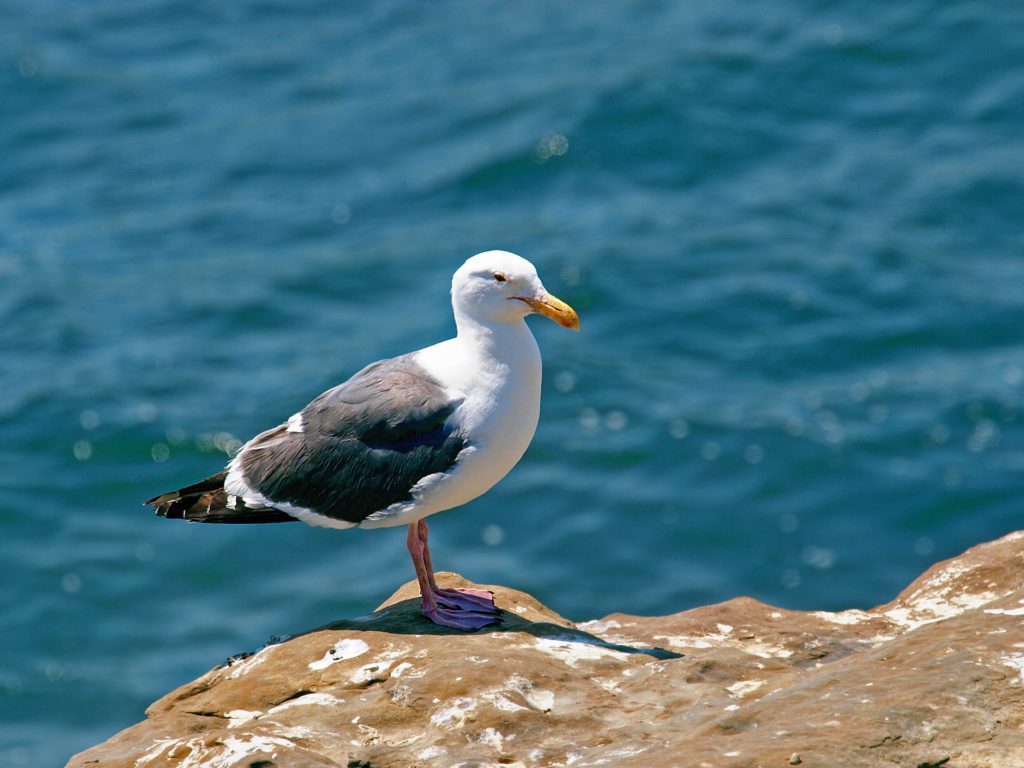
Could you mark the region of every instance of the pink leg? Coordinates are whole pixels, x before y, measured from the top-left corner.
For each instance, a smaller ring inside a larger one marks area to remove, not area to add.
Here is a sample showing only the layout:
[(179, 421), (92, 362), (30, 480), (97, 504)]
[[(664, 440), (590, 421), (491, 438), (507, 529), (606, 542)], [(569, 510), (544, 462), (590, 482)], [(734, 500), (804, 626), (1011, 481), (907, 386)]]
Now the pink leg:
[(424, 562), (427, 570), (430, 587), (433, 592), (438, 603), (449, 608), (482, 611), (497, 614), (492, 593), (484, 590), (455, 588), (439, 588), (434, 577), (428, 541), (429, 530), (426, 521), (421, 519), (418, 523), (418, 536), (423, 545), (424, 555)]
[(474, 605), (458, 604), (442, 593), (455, 590), (438, 591), (429, 558), (429, 551), (426, 545), (426, 532), (419, 533), (417, 524), (412, 524), (408, 526), (407, 544), (416, 572), (421, 594), (423, 614), (431, 621), (436, 624), (466, 631), (472, 631), (499, 621), (497, 609), (490, 602), (490, 611), (486, 611), (479, 607), (479, 597)]

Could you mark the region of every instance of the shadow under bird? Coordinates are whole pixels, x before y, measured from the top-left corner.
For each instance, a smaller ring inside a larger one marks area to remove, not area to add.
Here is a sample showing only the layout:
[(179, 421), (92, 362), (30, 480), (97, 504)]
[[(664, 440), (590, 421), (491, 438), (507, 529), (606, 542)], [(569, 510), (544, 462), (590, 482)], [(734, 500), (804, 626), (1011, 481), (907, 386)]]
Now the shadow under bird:
[(572, 308), (546, 291), (530, 261), (505, 251), (490, 251), (471, 256), (453, 276), (451, 293), (457, 336), (415, 352), (371, 364), (346, 381), (320, 395), (287, 422), (262, 433), (245, 444), (223, 471), (199, 482), (147, 501), (162, 517), (209, 523), (266, 523), (295, 521), (334, 528), (408, 526), (407, 544), (420, 586), (423, 614), (437, 624), (469, 632), (499, 621), (492, 594), (483, 590), (439, 588), (435, 580), (428, 543), (427, 516), (465, 504), (489, 490), (510, 471), (526, 451), (538, 424), (541, 382), (541, 358), (537, 344), (524, 319), (535, 312), (573, 330), (579, 330), (579, 318)]

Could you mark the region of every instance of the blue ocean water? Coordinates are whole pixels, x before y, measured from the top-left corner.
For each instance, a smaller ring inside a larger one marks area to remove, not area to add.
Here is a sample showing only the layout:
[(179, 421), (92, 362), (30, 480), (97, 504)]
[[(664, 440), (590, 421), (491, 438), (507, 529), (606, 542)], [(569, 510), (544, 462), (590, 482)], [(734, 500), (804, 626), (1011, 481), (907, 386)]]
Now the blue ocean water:
[(532, 320), (546, 360), (542, 422), (530, 452), (503, 484), (465, 508), (434, 518), (432, 541), (438, 567), (526, 590), (574, 620), (620, 611), (657, 615), (746, 594), (788, 608), (840, 609), (884, 603), (931, 563), (1022, 526), (1024, 341), (1024, 5), (1013, 2), (739, 3), (330, 3), (14, 2), (0, 4), (0, 599), (0, 765), (51, 766), (141, 718), (146, 704), (234, 653), (374, 607), (412, 575), (400, 529), (338, 533), (301, 526), (191, 526), (155, 519), (139, 502), (220, 469), (232, 449), (370, 361), (430, 344), (453, 332), (446, 294), (452, 271), (473, 252), (504, 247), (534, 260), (549, 289), (581, 311), (581, 334)]

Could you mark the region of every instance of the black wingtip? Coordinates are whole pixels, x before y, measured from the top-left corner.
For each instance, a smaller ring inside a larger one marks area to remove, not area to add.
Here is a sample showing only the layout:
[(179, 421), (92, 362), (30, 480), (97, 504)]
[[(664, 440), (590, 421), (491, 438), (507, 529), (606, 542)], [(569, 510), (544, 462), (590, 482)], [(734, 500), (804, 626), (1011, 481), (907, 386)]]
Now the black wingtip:
[(150, 506), (155, 507), (153, 511), (155, 516), (173, 519), (184, 517), (182, 499), (180, 492), (176, 491), (175, 492), (165, 493), (144, 502), (144, 506)]
[(184, 517), (182, 506), (180, 499), (164, 500), (156, 499), (145, 503), (155, 507), (153, 511), (155, 516), (171, 519), (179, 519)]
[(223, 489), (224, 481), (227, 475), (227, 471), (223, 471), (193, 484), (177, 490), (161, 494), (144, 502), (144, 506), (156, 506), (155, 515), (171, 519), (183, 519), (187, 508), (199, 499), (204, 493), (217, 491)]
[(168, 519), (183, 519), (189, 522), (246, 524), (256, 523), (294, 522), (296, 518), (272, 507), (250, 507), (242, 503), (232, 507), (227, 507), (227, 496), (223, 486), (228, 472), (224, 471), (192, 485), (157, 496), (143, 503), (154, 508), (154, 515)]

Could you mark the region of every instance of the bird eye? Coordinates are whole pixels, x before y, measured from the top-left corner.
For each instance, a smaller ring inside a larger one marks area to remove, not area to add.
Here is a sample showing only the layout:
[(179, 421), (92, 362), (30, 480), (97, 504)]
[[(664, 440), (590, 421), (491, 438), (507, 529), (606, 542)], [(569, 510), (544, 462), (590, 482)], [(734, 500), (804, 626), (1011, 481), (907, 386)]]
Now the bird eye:
[(494, 280), (499, 283), (503, 283), (507, 282), (509, 278), (503, 273), (499, 272), (495, 272), (493, 275)]

